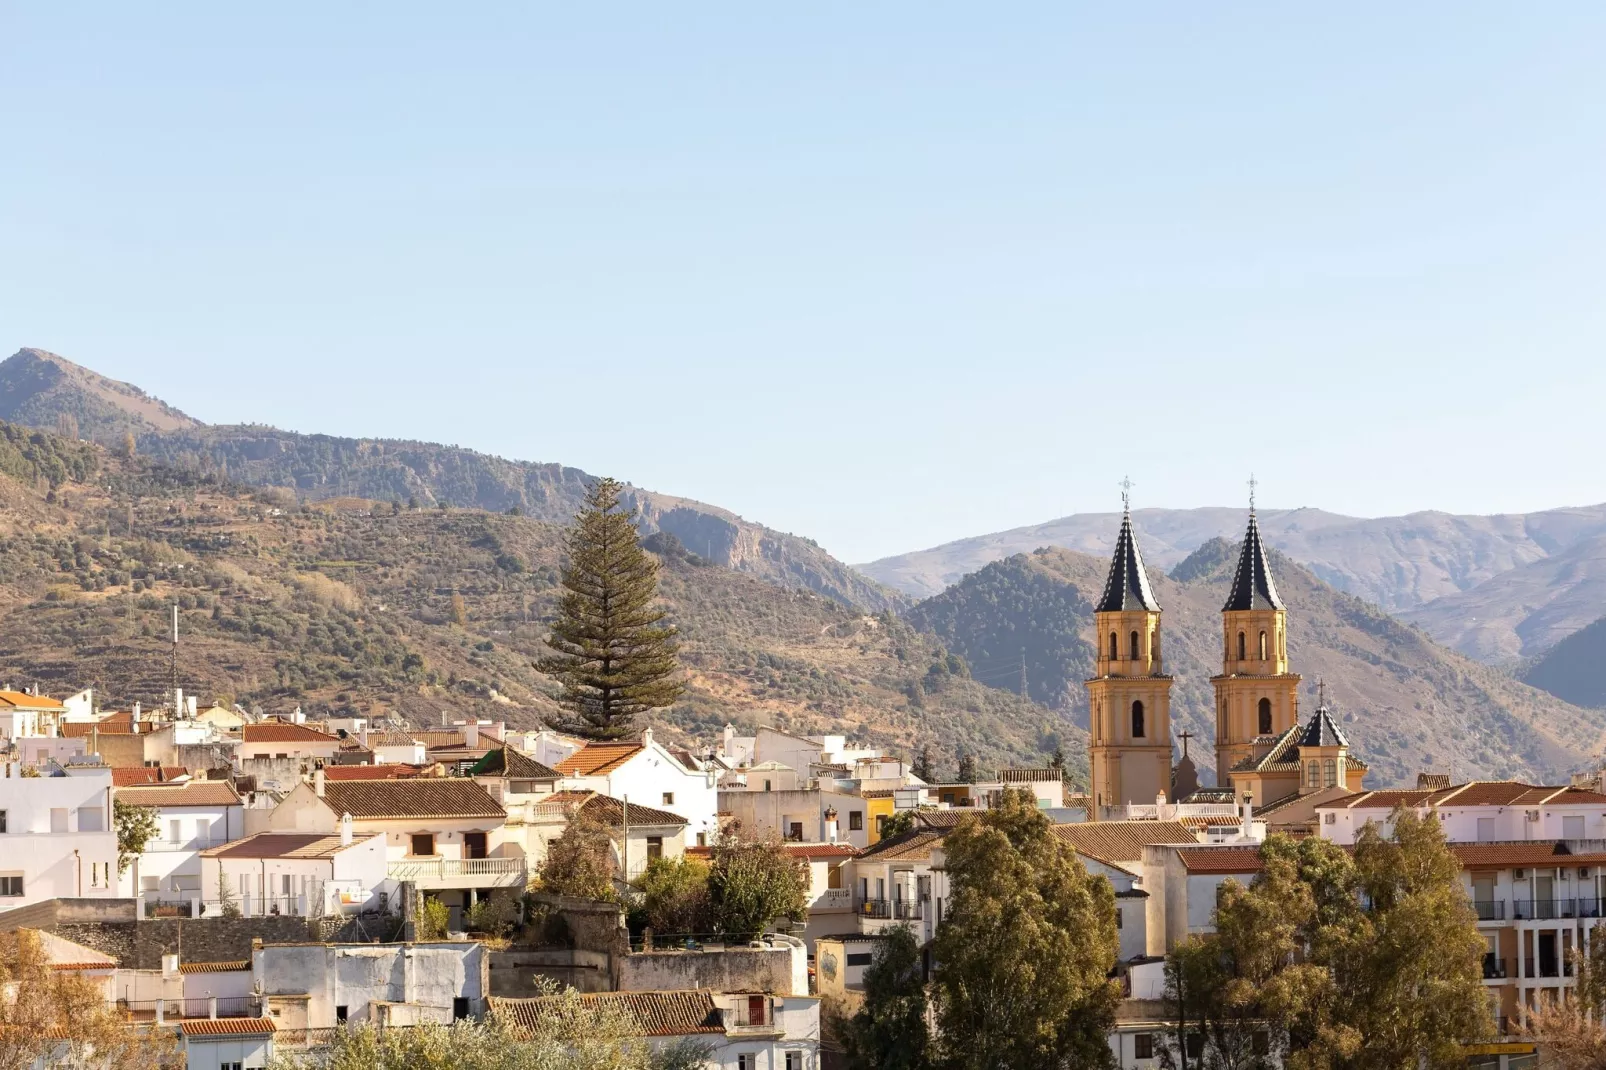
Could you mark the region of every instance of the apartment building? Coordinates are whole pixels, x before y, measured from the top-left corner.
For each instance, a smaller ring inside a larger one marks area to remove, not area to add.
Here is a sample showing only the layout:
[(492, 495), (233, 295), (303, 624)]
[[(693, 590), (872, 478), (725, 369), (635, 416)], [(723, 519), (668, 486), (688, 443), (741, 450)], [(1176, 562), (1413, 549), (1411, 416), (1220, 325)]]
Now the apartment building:
[(0, 778), (0, 911), (61, 897), (106, 898), (117, 896), (117, 843), (111, 820), (113, 796), (111, 769), (103, 765), (74, 764), (60, 776), (20, 776), (20, 768), (7, 763)]

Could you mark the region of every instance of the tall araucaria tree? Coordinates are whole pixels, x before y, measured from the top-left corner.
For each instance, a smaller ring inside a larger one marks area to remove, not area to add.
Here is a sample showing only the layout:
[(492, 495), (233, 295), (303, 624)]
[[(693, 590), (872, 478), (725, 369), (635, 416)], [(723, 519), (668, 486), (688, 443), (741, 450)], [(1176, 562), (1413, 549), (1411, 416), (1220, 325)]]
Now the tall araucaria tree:
[(553, 653), (536, 664), (537, 669), (555, 677), (563, 687), (559, 699), (563, 712), (547, 719), (550, 727), (591, 740), (614, 740), (631, 734), (637, 715), (672, 704), (684, 690), (676, 678), (678, 646), (675, 627), (665, 624), (666, 612), (656, 607), (658, 561), (641, 549), (631, 513), (621, 507), (623, 485), (606, 477), (594, 483), (567, 539), (567, 561), (560, 580), (564, 589), (547, 643)]

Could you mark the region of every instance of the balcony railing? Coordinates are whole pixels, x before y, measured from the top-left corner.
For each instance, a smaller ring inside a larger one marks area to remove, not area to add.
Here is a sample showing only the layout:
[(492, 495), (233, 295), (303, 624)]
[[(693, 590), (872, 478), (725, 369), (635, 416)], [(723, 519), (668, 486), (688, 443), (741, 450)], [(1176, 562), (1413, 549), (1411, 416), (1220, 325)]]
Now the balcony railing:
[(1546, 900), (1527, 900), (1517, 899), (1513, 901), (1513, 917), (1518, 920), (1551, 920), (1581, 918), (1598, 918), (1602, 916), (1602, 902), (1599, 898), (1583, 897), (1579, 898), (1558, 898)]
[(398, 881), (416, 881), (482, 877), (495, 878), (523, 875), (526, 862), (521, 858), (450, 859), (440, 858), (397, 861), (390, 862), (387, 867), (388, 877)]
[(1504, 900), (1480, 900), (1473, 903), (1479, 921), (1504, 920), (1506, 915), (1506, 904)]
[(1496, 979), (1504, 979), (1508, 977), (1508, 969), (1507, 960), (1496, 957), (1492, 954), (1485, 954), (1483, 962), (1483, 976), (1485, 980)]
[(843, 910), (852, 909), (854, 904), (854, 897), (851, 889), (827, 889), (818, 896), (810, 907), (814, 910)]
[(1546, 978), (1569, 977), (1573, 975), (1572, 963), (1560, 961), (1556, 958), (1544, 957), (1537, 958), (1528, 957), (1524, 960), (1525, 968), (1525, 976), (1531, 978)]
[(858, 899), (855, 904), (856, 912), (866, 918), (893, 920), (920, 920), (923, 915), (921, 902), (912, 900), (898, 899)]

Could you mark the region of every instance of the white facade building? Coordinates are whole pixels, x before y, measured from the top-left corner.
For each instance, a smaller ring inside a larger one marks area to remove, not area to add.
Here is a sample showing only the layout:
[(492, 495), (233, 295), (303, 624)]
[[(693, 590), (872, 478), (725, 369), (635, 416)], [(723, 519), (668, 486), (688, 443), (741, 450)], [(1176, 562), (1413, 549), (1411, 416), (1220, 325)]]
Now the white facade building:
[(535, 758), (564, 775), (563, 790), (589, 791), (676, 814), (686, 819), (685, 847), (711, 843), (718, 833), (719, 796), (714, 771), (690, 767), (654, 739), (652, 729), (644, 730), (640, 742), (592, 743), (581, 746), (555, 762), (537, 754)]
[(7, 764), (0, 780), (0, 911), (60, 897), (113, 897), (118, 894), (116, 837), (112, 824), (112, 770), (103, 766), (77, 766), (64, 776), (22, 777), (18, 768)]
[(200, 852), (243, 835), (243, 803), (229, 782), (185, 780), (147, 786), (114, 788), (114, 800), (127, 805), (154, 809), (158, 831), (127, 871), (119, 877), (120, 894), (157, 900), (180, 901), (201, 897), (201, 875)]

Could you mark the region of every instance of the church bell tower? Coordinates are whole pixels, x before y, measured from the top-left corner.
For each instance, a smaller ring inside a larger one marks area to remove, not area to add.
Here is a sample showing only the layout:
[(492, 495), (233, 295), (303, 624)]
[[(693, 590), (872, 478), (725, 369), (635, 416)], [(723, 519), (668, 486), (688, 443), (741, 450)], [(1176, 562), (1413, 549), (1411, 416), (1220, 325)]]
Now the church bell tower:
[(1090, 703), (1092, 817), (1102, 816), (1102, 809), (1132, 803), (1153, 805), (1159, 792), (1170, 793), (1171, 747), (1169, 708), (1171, 678), (1163, 673), (1161, 655), (1161, 611), (1144, 568), (1131, 519), (1128, 494), (1123, 493), (1123, 517), (1106, 586), (1094, 613), (1097, 650), (1094, 676), (1086, 681)]
[(1299, 722), (1297, 695), (1300, 677), (1290, 672), (1287, 651), (1287, 611), (1277, 592), (1261, 537), (1251, 494), (1250, 516), (1232, 587), (1222, 611), (1223, 641), (1223, 671), (1212, 679), (1216, 697), (1216, 784), (1227, 787), (1233, 766), (1256, 753), (1258, 739), (1264, 747)]

